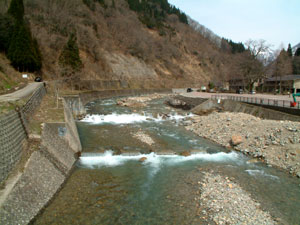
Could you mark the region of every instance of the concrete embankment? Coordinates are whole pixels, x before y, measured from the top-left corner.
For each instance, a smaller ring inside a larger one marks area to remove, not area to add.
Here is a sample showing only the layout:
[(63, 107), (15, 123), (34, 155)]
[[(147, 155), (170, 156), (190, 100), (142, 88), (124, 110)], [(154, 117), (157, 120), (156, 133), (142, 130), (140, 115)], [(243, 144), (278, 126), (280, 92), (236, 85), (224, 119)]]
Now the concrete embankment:
[(245, 103), (238, 102), (230, 100), (219, 100), (221, 101), (209, 99), (196, 107), (192, 110), (193, 113), (201, 115), (214, 110), (232, 112), (237, 112), (249, 114), (263, 119), (276, 120), (300, 121), (300, 116), (293, 115), (272, 109), (265, 108), (260, 106), (252, 105)]
[(17, 177), (12, 183), (14, 183), (0, 200), (0, 225), (16, 224), (29, 224), (41, 210), (46, 206), (61, 187), (68, 177), (82, 149), (77, 129), (73, 115), (79, 115), (85, 113), (84, 105), (89, 102), (94, 100), (115, 97), (121, 97), (155, 93), (172, 93), (172, 89), (153, 89), (149, 90), (122, 90), (102, 91), (83, 93), (77, 96), (69, 96), (63, 99), (65, 123), (46, 123), (43, 127), (41, 147), (31, 155), (22, 174)]
[(78, 154), (81, 152), (81, 146), (75, 122), (71, 112), (67, 104), (64, 104), (65, 118), (66, 123), (53, 123), (45, 124), (42, 135), (42, 142), (39, 150), (34, 152), (31, 156), (26, 165), (24, 171), (9, 193), (3, 201), (0, 207), (0, 224), (28, 224), (52, 198), (62, 185), (68, 176), (73, 166), (77, 159)]

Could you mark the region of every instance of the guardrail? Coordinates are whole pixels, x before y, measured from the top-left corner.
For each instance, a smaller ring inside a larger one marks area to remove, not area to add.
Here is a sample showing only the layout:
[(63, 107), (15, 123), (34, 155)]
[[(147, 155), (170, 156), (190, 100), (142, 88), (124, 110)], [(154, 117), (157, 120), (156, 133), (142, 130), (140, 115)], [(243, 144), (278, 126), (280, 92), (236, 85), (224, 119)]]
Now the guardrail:
[(296, 109), (300, 109), (300, 102), (296, 102), (296, 106), (292, 107), (291, 104), (292, 101), (284, 100), (269, 99), (265, 98), (249, 97), (238, 96), (222, 95), (213, 95), (212, 94), (211, 99), (227, 99), (235, 101), (243, 102), (248, 103), (261, 105), (274, 106), (279, 107)]

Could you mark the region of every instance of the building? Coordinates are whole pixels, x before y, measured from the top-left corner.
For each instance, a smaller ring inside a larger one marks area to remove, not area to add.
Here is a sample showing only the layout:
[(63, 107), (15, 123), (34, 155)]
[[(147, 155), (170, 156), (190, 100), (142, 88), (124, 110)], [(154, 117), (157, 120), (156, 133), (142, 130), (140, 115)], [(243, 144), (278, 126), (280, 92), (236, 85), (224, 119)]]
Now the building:
[[(231, 92), (235, 92), (241, 89), (244, 90), (253, 91), (251, 90), (249, 90), (249, 81), (246, 80), (242, 78), (234, 78), (236, 79), (231, 79), (228, 81), (229, 85), (229, 89)], [(252, 87), (254, 92), (256, 89), (261, 83), (262, 82), (260, 78), (258, 81), (253, 83), (253, 87)]]
[(284, 75), (286, 76), (276, 77), (272, 77), (265, 80), (263, 87), (264, 91), (269, 92), (278, 92), (278, 91), (280, 88), (281, 87), (281, 92), (300, 93), (300, 75)]
[(240, 78), (234, 78), (236, 79), (231, 79), (228, 81), (229, 85), (229, 89), (231, 92), (235, 92), (241, 89), (243, 89), (244, 91), (245, 87), (245, 80)]

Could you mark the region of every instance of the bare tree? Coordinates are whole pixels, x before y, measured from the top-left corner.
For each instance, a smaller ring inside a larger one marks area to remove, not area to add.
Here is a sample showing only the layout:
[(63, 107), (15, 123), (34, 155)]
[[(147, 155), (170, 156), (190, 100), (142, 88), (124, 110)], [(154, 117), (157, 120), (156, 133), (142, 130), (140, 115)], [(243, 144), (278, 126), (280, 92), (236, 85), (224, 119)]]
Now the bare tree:
[(261, 39), (259, 40), (255, 40), (249, 39), (249, 40), (245, 42), (245, 45), (248, 49), (253, 57), (257, 59), (261, 59), (266, 56), (270, 55), (271, 51), (271, 49), (272, 45), (268, 44), (267, 44), (266, 40)]
[(271, 45), (269, 44), (264, 40), (253, 40), (249, 39), (244, 45), (248, 48), (245, 52), (241, 54), (239, 66), (240, 70), (241, 75), (242, 73), (244, 84), (245, 82), (245, 87), (249, 90), (253, 90), (255, 82), (256, 82), (260, 79), (265, 77), (265, 67), (268, 63), (269, 59), (272, 55), (272, 50), (270, 49)]

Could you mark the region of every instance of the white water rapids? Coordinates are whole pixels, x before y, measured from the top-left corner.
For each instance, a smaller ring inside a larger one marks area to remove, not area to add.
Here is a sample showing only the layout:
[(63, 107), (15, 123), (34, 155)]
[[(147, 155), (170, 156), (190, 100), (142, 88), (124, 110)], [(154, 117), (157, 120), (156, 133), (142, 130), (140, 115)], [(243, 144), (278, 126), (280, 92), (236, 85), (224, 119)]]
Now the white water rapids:
[(143, 114), (143, 115), (135, 113), (131, 114), (123, 114), (111, 113), (113, 114), (105, 115), (98, 115), (92, 114), (94, 115), (88, 115), (83, 119), (80, 121), (95, 124), (101, 124), (105, 123), (118, 124), (129, 124), (147, 122), (161, 122), (165, 120), (173, 120), (178, 121), (193, 116), (193, 114), (181, 115), (177, 114), (167, 115), (157, 115), (157, 117), (155, 117), (151, 114)]
[(213, 154), (203, 153), (199, 153), (193, 154), (187, 157), (178, 155), (159, 155), (155, 153), (145, 154), (140, 154), (131, 156), (123, 155), (113, 155), (113, 151), (109, 150), (102, 154), (100, 153), (90, 155), (86, 155), (81, 156), (79, 162), (82, 166), (90, 168), (99, 167), (113, 167), (121, 165), (129, 161), (139, 161), (142, 157), (148, 158), (142, 163), (146, 165), (158, 166), (162, 164), (170, 165), (174, 164), (178, 164), (184, 162), (196, 160), (200, 160), (213, 162), (232, 161), (238, 160), (239, 157), (237, 153), (233, 152), (228, 153), (222, 152), (217, 153)]

